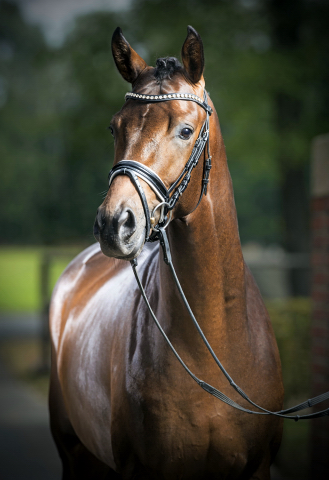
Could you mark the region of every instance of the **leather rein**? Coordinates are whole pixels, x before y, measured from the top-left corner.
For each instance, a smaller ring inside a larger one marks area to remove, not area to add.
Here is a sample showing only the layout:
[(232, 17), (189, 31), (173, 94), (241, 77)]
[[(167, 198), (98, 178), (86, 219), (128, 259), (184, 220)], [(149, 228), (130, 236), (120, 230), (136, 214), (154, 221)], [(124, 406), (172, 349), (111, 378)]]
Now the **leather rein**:
[[(173, 184), (167, 189), (160, 177), (151, 169), (137, 161), (129, 160), (122, 160), (112, 168), (109, 174), (109, 187), (116, 175), (127, 175), (131, 180), (141, 199), (146, 220), (146, 226), (145, 241), (154, 241), (159, 240), (163, 251), (164, 260), (171, 270), (172, 275), (189, 315), (202, 339), (217, 365), (236, 392), (245, 400), (260, 411), (255, 411), (243, 407), (214, 387), (196, 377), (181, 358), (170, 341), (152, 310), (144, 289), (137, 272), (137, 259), (132, 259), (131, 263), (136, 280), (148, 309), (156, 325), (179, 362), (196, 383), (207, 392), (232, 407), (246, 413), (260, 415), (272, 415), (297, 421), (301, 419), (311, 419), (329, 415), (329, 408), (314, 413), (302, 415), (288, 415), (315, 405), (329, 399), (329, 391), (290, 408), (274, 412), (261, 407), (251, 400), (247, 395), (232, 379), (221, 363), (207, 340), (190, 307), (180, 284), (172, 262), (170, 248), (166, 228), (170, 222), (172, 211), (180, 197), (187, 187), (193, 170), (197, 164), (203, 151), (207, 146), (207, 156), (204, 162), (204, 174), (202, 182), (202, 187), (199, 199), (193, 211), (197, 208), (203, 196), (207, 194), (207, 188), (211, 166), (211, 160), (209, 142), (209, 117), (213, 112), (207, 101), (207, 94), (204, 90), (204, 101), (194, 94), (175, 93), (159, 95), (146, 95), (130, 92), (125, 95), (126, 100), (131, 99), (147, 103), (151, 103), (175, 100), (193, 101), (201, 106), (206, 112), (206, 119), (202, 126), (190, 156), (182, 172)], [(138, 178), (142, 179), (150, 186), (161, 201), (153, 210), (151, 217), (145, 194)], [(160, 218), (156, 226), (154, 217), (155, 212), (158, 208), (161, 208)]]

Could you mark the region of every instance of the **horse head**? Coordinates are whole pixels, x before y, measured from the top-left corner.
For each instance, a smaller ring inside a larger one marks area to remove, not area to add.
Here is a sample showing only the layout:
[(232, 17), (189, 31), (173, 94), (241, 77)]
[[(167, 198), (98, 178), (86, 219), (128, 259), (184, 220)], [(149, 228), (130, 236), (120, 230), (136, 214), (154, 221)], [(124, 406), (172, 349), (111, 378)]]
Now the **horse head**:
[[(188, 33), (181, 51), (182, 64), (175, 58), (170, 57), (158, 59), (155, 68), (150, 66), (132, 49), (119, 28), (115, 30), (112, 40), (112, 52), (117, 68), (124, 79), (132, 85), (132, 94), (127, 94), (125, 103), (119, 112), (114, 115), (110, 128), (115, 140), (115, 152), (114, 165), (127, 160), (136, 162), (152, 171), (168, 189), (176, 182), (190, 157), (206, 118), (207, 114), (204, 108), (200, 108), (196, 101), (182, 101), (174, 99), (170, 101), (142, 101), (151, 98), (156, 99), (174, 93), (179, 97), (188, 94), (203, 100), (205, 84), (203, 76), (204, 64), (203, 46), (201, 38), (192, 27), (188, 27)], [(97, 213), (94, 228), (95, 237), (99, 241), (104, 254), (111, 257), (130, 260), (138, 256), (150, 232), (147, 217), (162, 200), (146, 180), (142, 178), (138, 179), (145, 194), (144, 207), (136, 187), (129, 176), (123, 174), (114, 176), (107, 194)], [(173, 210), (172, 219), (184, 218), (193, 210), (198, 200), (202, 183), (203, 166), (202, 161), (191, 178), (190, 186)], [(160, 221), (161, 209), (157, 209), (152, 220), (156, 225)]]

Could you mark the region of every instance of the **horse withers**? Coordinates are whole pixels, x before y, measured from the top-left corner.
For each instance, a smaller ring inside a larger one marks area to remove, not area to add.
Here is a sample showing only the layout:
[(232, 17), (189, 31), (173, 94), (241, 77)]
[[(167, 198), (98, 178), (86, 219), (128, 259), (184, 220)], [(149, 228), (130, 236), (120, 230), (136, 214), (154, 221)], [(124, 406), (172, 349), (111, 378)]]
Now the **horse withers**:
[[(51, 429), (63, 463), (63, 479), (241, 479), (270, 479), (270, 466), (280, 445), (283, 419), (273, 416), (247, 414), (219, 401), (197, 385), (180, 364), (154, 322), (135, 280), (129, 261), (138, 259), (137, 269), (147, 296), (160, 325), (189, 369), (196, 375), (245, 407), (251, 406), (239, 396), (219, 369), (200, 337), (179, 294), (158, 242), (145, 242), (166, 219), (172, 261), (188, 302), (215, 354), (237, 384), (257, 403), (268, 410), (276, 411), (282, 409), (283, 393), (279, 355), (270, 320), (255, 282), (242, 257), (232, 186), (217, 114), (205, 89), (203, 45), (200, 37), (192, 27), (188, 27), (188, 34), (182, 48), (182, 65), (176, 58), (160, 58), (153, 69), (130, 46), (118, 28), (113, 34), (112, 47), (114, 61), (123, 78), (132, 84), (132, 93), (127, 95), (123, 107), (112, 119), (111, 128), (115, 141), (115, 162), (109, 190), (97, 213), (94, 232), (99, 243), (82, 252), (65, 270), (54, 291), (51, 308), (52, 365), (50, 395)], [(197, 146), (207, 136), (207, 146), (199, 154), (199, 160), (191, 161)]]

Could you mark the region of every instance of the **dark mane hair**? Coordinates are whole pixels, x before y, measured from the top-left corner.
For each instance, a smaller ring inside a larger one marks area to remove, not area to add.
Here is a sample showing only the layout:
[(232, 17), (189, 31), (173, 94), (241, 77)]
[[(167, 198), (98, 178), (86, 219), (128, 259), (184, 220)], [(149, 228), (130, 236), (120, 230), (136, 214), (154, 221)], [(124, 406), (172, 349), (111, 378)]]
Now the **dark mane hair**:
[(165, 57), (163, 58), (158, 58), (156, 62), (156, 66), (155, 68), (154, 75), (157, 81), (160, 82), (165, 78), (169, 78), (170, 79), (173, 74), (178, 71), (182, 70), (182, 66), (178, 59), (174, 57)]

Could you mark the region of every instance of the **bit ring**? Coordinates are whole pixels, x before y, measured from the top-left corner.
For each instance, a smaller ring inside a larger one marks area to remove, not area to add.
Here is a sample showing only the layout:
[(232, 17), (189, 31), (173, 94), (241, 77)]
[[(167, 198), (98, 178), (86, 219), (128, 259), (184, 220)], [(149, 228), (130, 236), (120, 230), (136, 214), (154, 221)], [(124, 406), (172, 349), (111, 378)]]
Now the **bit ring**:
[[(152, 211), (151, 216), (153, 218), (155, 218), (155, 213), (158, 208), (162, 207), (162, 209), (160, 217), (160, 222), (162, 221), (161, 219), (164, 218), (163, 210), (166, 205), (169, 209), (170, 205), (166, 202), (161, 202), (157, 205), (156, 205)], [(172, 216), (172, 210), (169, 210), (169, 214), (166, 218), (166, 221), (165, 224), (161, 227), (165, 229), (169, 224), (171, 220)], [(158, 231), (158, 229), (156, 225), (152, 226), (151, 224), (151, 229), (154, 231)]]

